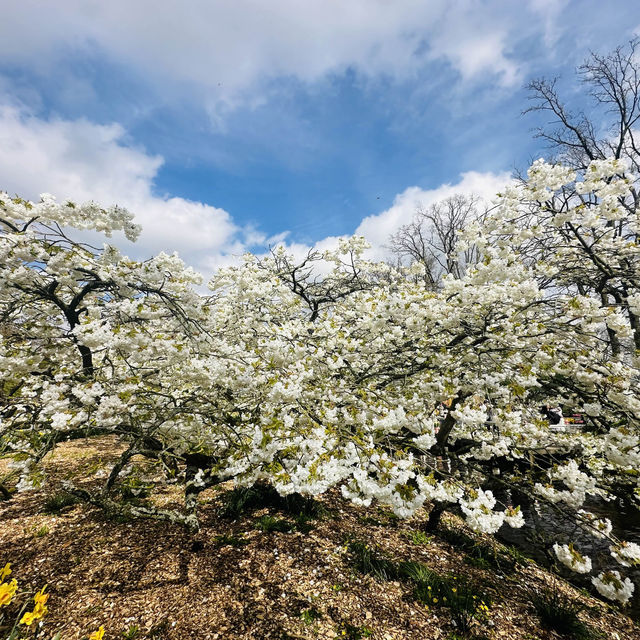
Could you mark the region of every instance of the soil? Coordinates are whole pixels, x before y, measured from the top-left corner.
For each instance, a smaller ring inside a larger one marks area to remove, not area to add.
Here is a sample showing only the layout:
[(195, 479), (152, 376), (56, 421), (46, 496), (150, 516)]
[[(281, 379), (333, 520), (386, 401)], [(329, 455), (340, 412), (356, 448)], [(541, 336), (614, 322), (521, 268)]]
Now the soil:
[[(452, 535), (420, 536), (425, 514), (402, 522), (380, 507), (358, 508), (344, 502), (336, 491), (321, 497), (325, 515), (289, 532), (259, 530), (256, 523), (266, 514), (294, 524), (294, 515), (272, 509), (257, 509), (232, 520), (220, 514), (224, 496), (231, 488), (228, 484), (200, 494), (201, 531), (193, 535), (178, 525), (149, 520), (111, 521), (97, 508), (77, 503), (50, 514), (44, 511), (60, 480), (69, 479), (84, 487), (99, 486), (99, 477), (121, 450), (114, 440), (106, 439), (64, 444), (46, 459), (47, 483), (40, 489), (22, 493), (0, 504), (0, 569), (9, 561), (22, 593), (5, 611), (5, 621), (14, 619), (31, 594), (46, 584), (50, 596), (47, 615), (37, 638), (50, 639), (59, 631), (61, 640), (84, 639), (103, 625), (105, 640), (154, 638), (158, 640), (267, 639), (315, 639), (434, 640), (460, 637), (447, 607), (426, 606), (415, 599), (413, 583), (406, 580), (383, 580), (357, 571), (346, 543), (347, 539), (364, 541), (394, 561), (418, 560), (435, 571), (469, 581), (492, 599), (488, 620), (475, 622), (475, 638), (521, 640), (546, 640), (563, 638), (557, 632), (543, 629), (532, 604), (532, 595), (552, 591), (581, 607), (580, 619), (612, 640), (638, 640), (640, 628), (620, 610), (573, 588), (530, 561), (503, 569), (468, 564), (467, 551), (446, 541)], [(177, 488), (166, 484), (154, 489), (154, 503), (172, 507), (180, 504)], [(458, 519), (445, 517), (445, 528), (473, 536)], [(479, 545), (496, 544), (474, 535)]]

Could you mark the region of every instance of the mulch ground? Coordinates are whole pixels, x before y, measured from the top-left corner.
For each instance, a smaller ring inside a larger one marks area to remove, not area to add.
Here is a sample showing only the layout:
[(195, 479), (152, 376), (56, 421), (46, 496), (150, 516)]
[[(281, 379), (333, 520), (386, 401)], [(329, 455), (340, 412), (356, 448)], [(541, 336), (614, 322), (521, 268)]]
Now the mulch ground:
[[(433, 640), (450, 638), (456, 632), (448, 608), (426, 608), (414, 598), (411, 582), (382, 580), (356, 572), (344, 541), (349, 537), (369, 543), (395, 560), (417, 560), (439, 572), (449, 572), (473, 582), (492, 598), (489, 620), (476, 627), (477, 637), (534, 640), (560, 639), (557, 633), (541, 629), (530, 595), (555, 587), (562, 595), (583, 605), (582, 619), (613, 640), (638, 640), (640, 630), (625, 614), (555, 578), (531, 562), (505, 572), (473, 567), (463, 561), (464, 552), (438, 537), (416, 544), (410, 533), (420, 529), (422, 517), (400, 522), (381, 508), (360, 509), (347, 504), (333, 493), (321, 498), (328, 515), (311, 523), (309, 532), (264, 532), (256, 528), (256, 520), (268, 513), (280, 518), (287, 515), (262, 509), (231, 520), (220, 516), (222, 495), (229, 485), (201, 494), (201, 530), (193, 536), (178, 526), (152, 521), (112, 522), (97, 509), (83, 504), (72, 505), (51, 516), (42, 510), (61, 478), (79, 479), (93, 476), (117, 456), (118, 448), (113, 440), (67, 443), (46, 460), (48, 482), (42, 489), (19, 494), (7, 502), (0, 502), (0, 568), (9, 561), (22, 590), (35, 590), (47, 583), (49, 611), (40, 638), (50, 638), (59, 630), (62, 640), (81, 640), (103, 624), (106, 640), (153, 638), (157, 640), (261, 639), (316, 639)], [(173, 504), (179, 496), (171, 485), (156, 492), (160, 503)], [(461, 522), (451, 518), (449, 526), (462, 528)], [(10, 605), (7, 613), (18, 614)]]

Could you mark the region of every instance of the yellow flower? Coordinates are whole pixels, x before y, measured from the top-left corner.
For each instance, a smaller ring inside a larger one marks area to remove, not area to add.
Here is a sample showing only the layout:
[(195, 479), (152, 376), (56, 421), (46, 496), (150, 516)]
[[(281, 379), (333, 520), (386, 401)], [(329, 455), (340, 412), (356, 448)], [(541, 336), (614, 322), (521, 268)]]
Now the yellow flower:
[(28, 626), (30, 626), (34, 621), (38, 619), (38, 617), (35, 612), (27, 612), (25, 613), (20, 621), (20, 624), (24, 624)]
[(10, 604), (16, 592), (17, 588), (17, 582), (15, 578), (9, 583), (0, 583), (0, 606), (6, 606)]
[(452, 592), (455, 593), (457, 592), (457, 588), (453, 587), (455, 588), (452, 588)]
[(34, 601), (36, 605), (40, 605), (44, 606), (48, 600), (49, 596), (49, 594), (44, 594), (47, 585), (45, 585), (34, 597)]
[(47, 607), (40, 603), (37, 603), (32, 612), (26, 612), (20, 621), (20, 623), (29, 626), (35, 621), (40, 619), (46, 615), (48, 611)]
[(89, 640), (102, 640), (104, 636), (105, 631), (103, 626), (101, 625), (98, 630), (94, 632), (90, 635)]
[(12, 573), (12, 571), (10, 567), (10, 563), (7, 563), (1, 571), (0, 569), (0, 583), (2, 583), (6, 577)]

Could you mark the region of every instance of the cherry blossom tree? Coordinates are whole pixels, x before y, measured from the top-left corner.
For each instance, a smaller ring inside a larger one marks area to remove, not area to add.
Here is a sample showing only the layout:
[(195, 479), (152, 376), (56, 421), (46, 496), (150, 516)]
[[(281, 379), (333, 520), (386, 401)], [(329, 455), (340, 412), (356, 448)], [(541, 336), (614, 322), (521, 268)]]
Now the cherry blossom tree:
[[(364, 260), (364, 238), (343, 239), (335, 250), (313, 254), (298, 263), (281, 247), (262, 260), (248, 254), (240, 265), (220, 270), (209, 283), (210, 295), (196, 294), (199, 277), (176, 257), (162, 254), (146, 262), (131, 261), (107, 244), (100, 250), (72, 239), (72, 228), (137, 233), (128, 212), (89, 205), (57, 204), (49, 196), (34, 204), (2, 195), (0, 244), (1, 394), (0, 453), (14, 459), (17, 487), (25, 491), (41, 480), (42, 457), (69, 438), (111, 435), (126, 444), (99, 490), (91, 483), (67, 484), (65, 489), (111, 512), (172, 520), (197, 529), (197, 493), (227, 479), (244, 486), (267, 481), (281, 494), (317, 495), (337, 487), (345, 498), (364, 507), (375, 501), (389, 506), (399, 517), (410, 517), (426, 505), (457, 508), (474, 530), (493, 534), (502, 526), (522, 527), (521, 500), (539, 500), (581, 529), (609, 540), (613, 557), (623, 568), (640, 561), (640, 547), (618, 538), (608, 522), (583, 509), (589, 496), (613, 497), (621, 485), (637, 501), (640, 423), (638, 358), (629, 348), (612, 354), (604, 328), (613, 329), (621, 343), (632, 345), (634, 328), (629, 312), (638, 313), (638, 244), (608, 232), (610, 219), (637, 230), (637, 215), (619, 204), (632, 184), (616, 160), (593, 162), (581, 176), (564, 167), (535, 163), (526, 182), (506, 189), (493, 212), (461, 241), (475, 242), (484, 258), (457, 278), (445, 276), (437, 292), (423, 287), (424, 265), (418, 262), (405, 269)], [(185, 508), (171, 510), (123, 503), (114, 492), (122, 473), (137, 455), (147, 458), (184, 489)], [(561, 268), (568, 260), (592, 278), (605, 260), (615, 286), (626, 287), (626, 307), (608, 305), (591, 291), (561, 286)], [(590, 415), (589, 429), (573, 434), (552, 430), (539, 406), (560, 403)], [(634, 585), (617, 571), (593, 577), (595, 588), (605, 596), (626, 602)], [(558, 540), (554, 550), (559, 561), (578, 572), (589, 573), (594, 565), (574, 544)], [(559, 240), (555, 252), (531, 253), (526, 248), (539, 237), (559, 235), (566, 224), (585, 231)], [(598, 235), (591, 265), (580, 252), (589, 233)], [(558, 278), (552, 294), (540, 284), (543, 278)], [(562, 209), (549, 204), (564, 197)]]

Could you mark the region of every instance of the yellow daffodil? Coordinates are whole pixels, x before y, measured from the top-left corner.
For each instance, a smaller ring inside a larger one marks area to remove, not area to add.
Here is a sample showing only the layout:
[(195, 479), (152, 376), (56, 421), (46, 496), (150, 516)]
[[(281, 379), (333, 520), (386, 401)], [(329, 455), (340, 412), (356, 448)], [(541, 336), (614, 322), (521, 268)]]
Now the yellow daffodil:
[(29, 626), (35, 621), (40, 619), (46, 615), (48, 611), (47, 607), (39, 603), (33, 608), (35, 609), (31, 612), (26, 612), (20, 621), (20, 623)]
[(0, 583), (0, 606), (6, 606), (10, 604), (14, 596), (17, 589), (17, 582), (15, 578), (11, 582), (7, 583)]
[(0, 569), (0, 583), (2, 583), (6, 577), (12, 573), (12, 571), (10, 567), (10, 563), (7, 563), (1, 571)]
[(35, 606), (32, 612), (26, 612), (20, 621), (20, 623), (29, 626), (35, 621), (41, 619), (48, 613), (48, 609), (45, 603), (48, 601), (49, 595), (44, 593), (46, 586), (46, 584), (40, 591), (35, 594), (34, 599)]
[(36, 593), (34, 597), (34, 601), (37, 605), (42, 604), (40, 605), (44, 606), (48, 600), (49, 596), (49, 594), (44, 594), (47, 585), (45, 585), (40, 591)]
[(25, 624), (23, 625), (30, 626), (36, 619), (37, 621), (38, 617), (35, 612), (26, 612), (23, 616), (20, 621), (20, 624)]
[(90, 635), (89, 640), (102, 640), (104, 636), (105, 631), (103, 626), (101, 625), (98, 630), (94, 632)]

